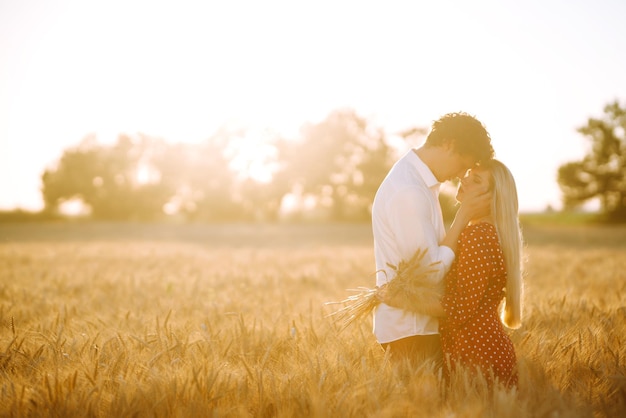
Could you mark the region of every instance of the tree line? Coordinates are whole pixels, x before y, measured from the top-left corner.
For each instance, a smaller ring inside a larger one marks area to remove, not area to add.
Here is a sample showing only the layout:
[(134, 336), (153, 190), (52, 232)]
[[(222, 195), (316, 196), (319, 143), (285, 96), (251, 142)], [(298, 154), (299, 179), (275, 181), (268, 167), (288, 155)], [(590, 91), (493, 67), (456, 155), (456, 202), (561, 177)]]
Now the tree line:
[(46, 213), (58, 213), (67, 202), (80, 201), (88, 209), (91, 218), (101, 220), (159, 220), (167, 214), (189, 221), (273, 221), (281, 219), (298, 220), (308, 216), (331, 221), (363, 221), (369, 218), (369, 209), (377, 188), (396, 158), (394, 150), (388, 143), (386, 133), (352, 110), (338, 110), (330, 113), (322, 122), (302, 126), (299, 138), (286, 138), (266, 132), (262, 148), (253, 140), (246, 145), (247, 130), (242, 128), (222, 128), (201, 144), (173, 143), (144, 135), (120, 135), (113, 145), (101, 145), (95, 137), (87, 137), (77, 146), (65, 150), (59, 160), (42, 174), (42, 192)]
[[(173, 143), (145, 135), (120, 135), (113, 145), (102, 145), (93, 136), (85, 138), (80, 144), (65, 150), (59, 160), (42, 173), (42, 193), (46, 214), (57, 214), (69, 202), (80, 202), (88, 211), (90, 218), (100, 220), (159, 220), (172, 215), (186, 221), (264, 221), (317, 219), (327, 221), (369, 221), (371, 204), (378, 186), (398, 156), (389, 142), (388, 134), (352, 110), (334, 110), (322, 122), (304, 124), (298, 138), (285, 138), (267, 131), (262, 140), (246, 144), (247, 130), (243, 128), (222, 128), (201, 143)], [(569, 162), (559, 167), (556, 176), (563, 194), (563, 202), (566, 209), (574, 208), (591, 199), (600, 199), (603, 214), (612, 221), (626, 221), (626, 108), (616, 101), (605, 106), (603, 118), (591, 118), (578, 131), (592, 142), (590, 152), (580, 161)], [(414, 127), (400, 134), (404, 139), (417, 145), (426, 133), (426, 128)], [(453, 196), (441, 193), (445, 220), (451, 220), (456, 210)]]

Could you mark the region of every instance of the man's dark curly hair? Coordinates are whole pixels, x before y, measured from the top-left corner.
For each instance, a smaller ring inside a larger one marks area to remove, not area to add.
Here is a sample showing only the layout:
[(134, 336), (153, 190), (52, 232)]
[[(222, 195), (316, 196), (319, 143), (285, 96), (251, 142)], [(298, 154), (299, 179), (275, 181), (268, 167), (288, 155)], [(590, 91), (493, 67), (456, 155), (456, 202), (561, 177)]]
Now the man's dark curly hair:
[(456, 112), (446, 114), (434, 121), (425, 143), (426, 146), (439, 146), (447, 143), (451, 143), (455, 151), (459, 154), (473, 157), (478, 163), (492, 159), (494, 156), (494, 152), (489, 134), (481, 122), (474, 117), (464, 112)]

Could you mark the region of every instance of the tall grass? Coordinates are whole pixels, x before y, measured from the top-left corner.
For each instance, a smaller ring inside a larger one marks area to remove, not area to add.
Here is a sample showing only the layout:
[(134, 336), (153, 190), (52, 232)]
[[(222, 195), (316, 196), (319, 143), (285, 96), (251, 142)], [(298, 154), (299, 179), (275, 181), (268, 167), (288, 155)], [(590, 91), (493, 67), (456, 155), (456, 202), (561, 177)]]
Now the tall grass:
[(204, 246), (198, 242), (68, 241), (62, 242), (16, 242), (0, 244), (0, 416), (47, 416), (70, 417), (148, 416), (171, 417), (201, 416), (428, 417), (560, 417), (623, 416), (626, 412), (626, 249), (529, 245), (525, 297), (525, 320), (521, 329), (511, 333), (519, 359), (520, 384), (518, 391), (486, 390), (483, 382), (460, 375), (449, 389), (442, 387), (440, 372), (428, 363), (413, 369), (392, 364), (372, 336), (370, 320), (356, 324), (341, 332), (326, 315), (331, 311), (323, 303), (345, 297), (346, 289), (373, 282), (373, 254), (369, 245), (258, 246)]

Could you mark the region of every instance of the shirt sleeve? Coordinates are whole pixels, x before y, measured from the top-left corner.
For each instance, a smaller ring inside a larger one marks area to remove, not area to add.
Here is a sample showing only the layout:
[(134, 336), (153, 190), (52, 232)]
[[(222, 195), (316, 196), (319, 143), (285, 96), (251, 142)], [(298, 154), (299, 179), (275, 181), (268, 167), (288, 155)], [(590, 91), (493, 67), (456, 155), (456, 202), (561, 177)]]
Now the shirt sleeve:
[(476, 315), (488, 287), (490, 278), (493, 271), (493, 261), (498, 249), (497, 236), (493, 236), (477, 228), (473, 228), (469, 233), (465, 233), (460, 237), (457, 263), (456, 268), (456, 280), (452, 286), (447, 286), (442, 302), (448, 323), (455, 328), (462, 327), (464, 323)]
[(408, 187), (397, 192), (389, 203), (389, 208), (391, 223), (397, 241), (401, 259), (406, 260), (412, 257), (418, 249), (427, 249), (426, 262), (439, 262), (437, 272), (429, 277), (434, 282), (440, 282), (448, 271), (455, 257), (454, 252), (448, 247), (439, 245), (439, 235), (433, 223), (434, 217), (432, 203), (433, 196), (426, 194), (431, 191)]

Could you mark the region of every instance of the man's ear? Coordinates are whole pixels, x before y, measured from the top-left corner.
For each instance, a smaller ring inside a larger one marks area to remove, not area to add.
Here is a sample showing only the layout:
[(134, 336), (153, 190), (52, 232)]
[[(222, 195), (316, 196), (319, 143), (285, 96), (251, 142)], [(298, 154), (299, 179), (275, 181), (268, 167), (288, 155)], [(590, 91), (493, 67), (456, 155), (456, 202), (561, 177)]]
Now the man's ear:
[(447, 139), (443, 141), (442, 140), (441, 147), (444, 151), (450, 155), (454, 153), (455, 153), (454, 145), (453, 144), (452, 140), (448, 139)]

